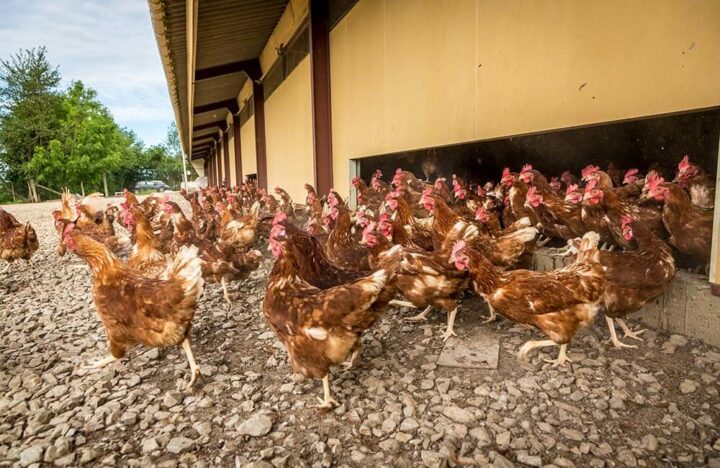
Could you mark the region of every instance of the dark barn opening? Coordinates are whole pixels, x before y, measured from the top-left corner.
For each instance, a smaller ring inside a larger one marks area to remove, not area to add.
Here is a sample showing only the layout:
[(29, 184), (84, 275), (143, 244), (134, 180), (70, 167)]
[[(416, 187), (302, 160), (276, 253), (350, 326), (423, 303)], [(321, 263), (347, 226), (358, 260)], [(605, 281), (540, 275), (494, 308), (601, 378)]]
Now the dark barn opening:
[(548, 177), (559, 176), (567, 169), (578, 175), (583, 167), (593, 164), (607, 170), (609, 163), (622, 170), (638, 168), (643, 175), (651, 168), (659, 171), (667, 179), (674, 178), (678, 162), (686, 155), (714, 178), (717, 172), (718, 146), (720, 131), (720, 109), (716, 109), (653, 117), (549, 132), (382, 155), (359, 159), (359, 174), (368, 182), (377, 168), (384, 173), (384, 180), (389, 181), (397, 167), (413, 172), (421, 179), (434, 167), (435, 173), (427, 174), (430, 182), (437, 177), (445, 177), (449, 182), (454, 173), (469, 182), (499, 181), (504, 166), (516, 172), (527, 162)]

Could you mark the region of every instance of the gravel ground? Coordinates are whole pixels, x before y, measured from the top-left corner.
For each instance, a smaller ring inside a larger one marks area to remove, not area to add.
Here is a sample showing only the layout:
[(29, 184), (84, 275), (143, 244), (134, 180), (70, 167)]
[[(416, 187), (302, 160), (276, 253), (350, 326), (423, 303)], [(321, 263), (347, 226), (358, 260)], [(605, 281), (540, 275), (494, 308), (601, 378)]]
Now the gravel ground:
[(0, 466), (103, 464), (129, 466), (415, 466), (419, 465), (538, 466), (720, 466), (720, 385), (720, 352), (695, 340), (648, 331), (638, 350), (615, 350), (609, 344), (603, 318), (577, 336), (570, 348), (573, 368), (553, 369), (541, 359), (555, 357), (556, 349), (534, 354), (531, 363), (521, 367), (514, 357), (519, 344), (541, 335), (503, 320), (487, 326), (480, 323), (487, 310), (475, 297), (462, 302), (455, 328), (460, 337), (474, 327), (488, 326), (501, 334), (499, 368), (491, 371), (466, 370), (438, 367), (435, 363), (441, 350), (446, 315), (434, 312), (426, 324), (403, 323), (398, 319), (408, 311), (392, 310), (364, 339), (362, 362), (357, 370), (334, 370), (330, 380), (340, 407), (324, 414), (313, 407), (322, 392), (321, 383), (292, 376), (285, 352), (265, 325), (261, 312), (264, 284), (273, 260), (269, 259), (245, 283), (233, 285), (235, 305), (227, 310), (218, 285), (207, 285), (193, 327), (194, 352), (205, 378), (191, 393), (180, 390), (189, 376), (183, 350), (135, 348), (125, 360), (94, 371), (81, 370), (79, 365), (108, 354), (103, 328), (94, 311), (89, 268), (73, 254), (61, 260), (54, 251), (57, 241), (50, 214), (58, 203), (7, 206), (20, 221), (31, 220), (42, 242), (34, 258), (35, 268), (19, 263), (0, 276)]

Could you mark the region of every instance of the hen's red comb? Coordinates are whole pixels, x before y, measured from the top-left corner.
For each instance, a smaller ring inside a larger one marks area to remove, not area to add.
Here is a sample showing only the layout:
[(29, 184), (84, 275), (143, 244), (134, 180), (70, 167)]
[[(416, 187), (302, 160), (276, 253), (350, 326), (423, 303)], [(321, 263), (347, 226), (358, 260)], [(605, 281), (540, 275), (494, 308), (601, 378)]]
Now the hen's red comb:
[(526, 164), (522, 166), (521, 173), (525, 173), (533, 170), (533, 166), (530, 164)]
[(585, 193), (587, 193), (591, 191), (592, 190), (594, 190), (598, 183), (598, 180), (596, 179), (590, 179), (587, 183), (585, 187)]
[(651, 171), (647, 177), (647, 183), (649, 191), (653, 191), (658, 188), (661, 184), (665, 182), (664, 178), (658, 175), (657, 171)]
[(454, 243), (451, 254), (451, 257), (454, 257), (467, 246), (464, 240), (459, 240)]
[(566, 189), (566, 195), (570, 194), (578, 190), (579, 188), (578, 184), (570, 184)]
[(678, 170), (683, 171), (689, 168), (690, 166), (689, 155), (685, 155), (678, 165)]
[(374, 222), (370, 222), (365, 228), (363, 231), (363, 235), (373, 232), (376, 228), (377, 224)]
[(597, 166), (592, 165), (588, 165), (582, 170), (581, 174), (583, 179), (595, 173), (601, 169)]
[(273, 225), (275, 225), (286, 220), (287, 218), (287, 214), (283, 212), (279, 212), (274, 216), (273, 221)]
[(627, 225), (633, 221), (633, 219), (628, 215), (622, 215), (621, 218), (621, 224), (623, 227)]

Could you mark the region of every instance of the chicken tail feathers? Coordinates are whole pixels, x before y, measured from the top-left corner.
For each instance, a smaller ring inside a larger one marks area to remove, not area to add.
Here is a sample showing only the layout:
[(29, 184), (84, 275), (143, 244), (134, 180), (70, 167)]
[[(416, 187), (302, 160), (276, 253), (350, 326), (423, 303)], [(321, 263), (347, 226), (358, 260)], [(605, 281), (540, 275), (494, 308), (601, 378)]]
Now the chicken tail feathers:
[(526, 217), (521, 218), (513, 223), (510, 227), (511, 229), (516, 230), (531, 226), (531, 222), (530, 218), (526, 216)]
[(182, 246), (175, 257), (169, 270), (168, 279), (173, 280), (180, 281), (187, 296), (191, 296), (197, 299), (203, 291), (204, 283), (202, 275), (202, 261), (198, 256), (198, 248), (195, 246)]
[(593, 231), (589, 231), (582, 237), (577, 247), (578, 253), (576, 259), (576, 263), (581, 262), (586, 262), (590, 260), (597, 261), (599, 260), (598, 245), (600, 238), (599, 234)]
[(403, 257), (404, 251), (403, 247), (400, 245), (395, 245), (379, 255), (378, 260), (379, 260), (378, 264), (379, 270), (377, 272), (384, 271), (387, 277), (385, 281), (394, 278), (396, 272)]
[(581, 240), (579, 247), (579, 252), (586, 252), (597, 248), (598, 243), (600, 238), (599, 234), (593, 231), (588, 231), (590, 232), (585, 233)]

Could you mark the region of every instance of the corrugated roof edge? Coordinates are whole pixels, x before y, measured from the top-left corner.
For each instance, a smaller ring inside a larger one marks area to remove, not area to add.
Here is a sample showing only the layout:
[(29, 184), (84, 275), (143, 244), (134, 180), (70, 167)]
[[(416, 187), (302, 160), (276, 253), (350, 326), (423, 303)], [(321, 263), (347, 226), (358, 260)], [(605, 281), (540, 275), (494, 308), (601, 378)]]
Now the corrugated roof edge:
[(168, 90), (171, 103), (174, 112), (176, 124), (180, 141), (186, 155), (188, 155), (188, 148), (183, 123), (181, 119), (180, 106), (176, 80), (170, 55), (167, 37), (165, 33), (165, 26), (164, 19), (165, 17), (164, 0), (148, 0), (149, 7), (152, 25), (168, 86)]

